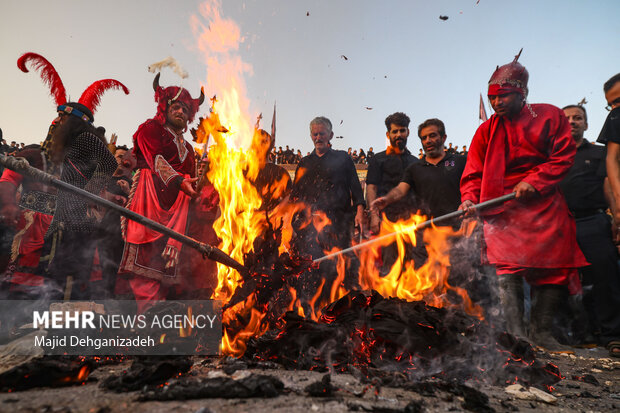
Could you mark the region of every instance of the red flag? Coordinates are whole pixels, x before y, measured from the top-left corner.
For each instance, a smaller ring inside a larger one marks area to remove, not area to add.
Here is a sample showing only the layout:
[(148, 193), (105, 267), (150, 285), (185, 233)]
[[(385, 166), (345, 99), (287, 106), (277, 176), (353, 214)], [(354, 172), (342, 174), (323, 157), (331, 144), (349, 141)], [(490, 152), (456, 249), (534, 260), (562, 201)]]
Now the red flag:
[(485, 108), (483, 99), (481, 93), (480, 95), (479, 114), (479, 119), (483, 122), (487, 121), (488, 117), (487, 116), (486, 110)]

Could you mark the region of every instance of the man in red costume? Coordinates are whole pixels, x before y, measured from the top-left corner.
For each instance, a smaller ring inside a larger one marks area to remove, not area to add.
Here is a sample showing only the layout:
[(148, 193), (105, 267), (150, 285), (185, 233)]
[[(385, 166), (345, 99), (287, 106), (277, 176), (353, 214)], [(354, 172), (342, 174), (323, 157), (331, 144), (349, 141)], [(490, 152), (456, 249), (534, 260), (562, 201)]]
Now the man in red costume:
[(500, 295), (509, 332), (525, 337), (523, 291), (523, 277), (532, 287), (533, 295), (529, 338), (533, 343), (551, 351), (568, 350), (556, 341), (550, 333), (555, 312), (569, 290), (580, 289), (576, 267), (588, 265), (576, 242), (575, 225), (558, 185), (571, 167), (576, 151), (569, 123), (561, 110), (549, 104), (526, 104), (528, 72), (517, 60), (518, 55), (514, 61), (496, 69), (489, 82), (488, 95), (495, 114), (478, 128), (472, 141), (461, 183), (461, 210), (468, 210), (473, 204), (514, 192), (517, 198), (500, 207), (485, 211), (483, 217), (487, 260), (496, 267), (500, 283)]
[[(160, 223), (180, 233), (185, 233), (187, 227), (190, 198), (198, 195), (193, 187), (196, 172), (194, 151), (190, 143), (183, 138), (183, 134), (187, 129), (187, 125), (192, 122), (197, 111), (204, 98), (203, 92), (199, 99), (193, 99), (187, 90), (179, 87), (159, 87), (159, 73), (154, 80), (155, 99), (158, 104), (156, 116), (140, 125), (133, 138), (134, 147), (133, 151), (137, 159), (137, 171), (134, 176), (128, 208)], [(183, 282), (178, 261), (182, 243), (132, 221), (125, 221), (123, 226), (126, 243), (119, 272), (129, 274), (131, 287), (137, 300), (163, 300), (175, 291), (170, 288)]]

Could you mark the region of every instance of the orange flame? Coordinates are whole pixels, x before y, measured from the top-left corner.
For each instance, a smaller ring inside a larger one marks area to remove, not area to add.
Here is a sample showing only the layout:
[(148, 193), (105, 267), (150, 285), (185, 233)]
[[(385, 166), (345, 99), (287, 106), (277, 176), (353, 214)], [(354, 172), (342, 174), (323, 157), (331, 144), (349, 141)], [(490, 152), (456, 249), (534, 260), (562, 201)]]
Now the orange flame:
[(400, 257), (405, 256), (405, 242), (416, 244), (415, 229), (417, 224), (425, 220), (425, 216), (415, 215), (407, 220), (392, 223), (384, 218), (379, 236), (394, 233), (399, 233), (393, 238), (386, 238), (369, 249), (363, 250), (360, 255), (361, 264), (360, 273), (360, 283), (363, 289), (374, 289), (385, 297), (395, 297), (411, 301), (423, 300), (428, 304), (435, 307), (456, 306), (448, 298), (446, 293), (451, 290), (461, 296), (463, 309), (469, 314), (482, 318), (482, 309), (473, 303), (464, 289), (448, 284), (448, 278), (450, 271), (449, 250), (451, 245), (450, 238), (463, 235), (471, 230), (475, 222), (458, 231), (453, 231), (451, 227), (431, 227), (424, 231), (424, 240), (429, 256), (427, 262), (416, 270), (412, 261), (406, 261), (403, 266), (402, 260), (397, 260), (391, 268), (388, 274), (382, 277), (376, 264), (381, 248), (396, 241)]
[[(192, 327), (191, 323), (188, 323), (187, 327), (184, 327), (185, 323), (182, 323), (179, 327), (179, 337), (187, 337), (191, 336), (192, 331)], [(191, 321), (192, 320), (192, 307), (188, 305), (187, 316), (187, 320)]]

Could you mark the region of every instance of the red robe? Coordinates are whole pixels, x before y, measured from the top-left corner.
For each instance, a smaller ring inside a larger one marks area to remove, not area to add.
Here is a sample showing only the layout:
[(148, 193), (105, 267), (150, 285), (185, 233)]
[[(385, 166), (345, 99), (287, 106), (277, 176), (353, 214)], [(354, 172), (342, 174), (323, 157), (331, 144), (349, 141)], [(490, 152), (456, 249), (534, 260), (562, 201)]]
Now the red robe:
[[(515, 200), (507, 202), (503, 206), (483, 213), (487, 257), (489, 262), (496, 265), (512, 267), (554, 269), (566, 269), (588, 265), (576, 241), (575, 224), (558, 185), (572, 165), (576, 150), (567, 119), (559, 108), (545, 104), (531, 104), (535, 117), (526, 105), (514, 120), (494, 115), (479, 127), (471, 143), (466, 166), (461, 179), (461, 199), (477, 203), (510, 193), (519, 182), (523, 181), (532, 185), (541, 195), (525, 202)], [(564, 285), (568, 280), (554, 280)]]
[[(181, 233), (186, 233), (188, 210), (190, 198), (178, 188), (183, 178), (195, 176), (195, 161), (193, 147), (182, 138), (178, 138), (166, 127), (152, 119), (139, 126), (133, 138), (138, 171), (134, 177), (128, 208)], [(179, 272), (179, 255), (181, 251), (181, 243), (128, 219), (123, 225), (126, 244), (120, 267), (119, 273), (128, 273), (143, 279), (144, 277), (156, 281), (150, 284), (155, 290), (159, 290), (159, 283), (178, 284), (182, 281)]]

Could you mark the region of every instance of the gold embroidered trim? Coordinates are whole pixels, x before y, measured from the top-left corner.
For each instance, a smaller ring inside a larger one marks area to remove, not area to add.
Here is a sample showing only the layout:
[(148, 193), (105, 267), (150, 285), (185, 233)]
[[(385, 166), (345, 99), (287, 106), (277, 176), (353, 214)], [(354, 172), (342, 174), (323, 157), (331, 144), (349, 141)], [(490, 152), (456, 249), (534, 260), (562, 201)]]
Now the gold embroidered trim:
[(161, 180), (167, 185), (174, 177), (179, 176), (179, 173), (174, 170), (170, 165), (163, 157), (162, 155), (157, 155), (155, 158), (155, 162), (154, 166)]

